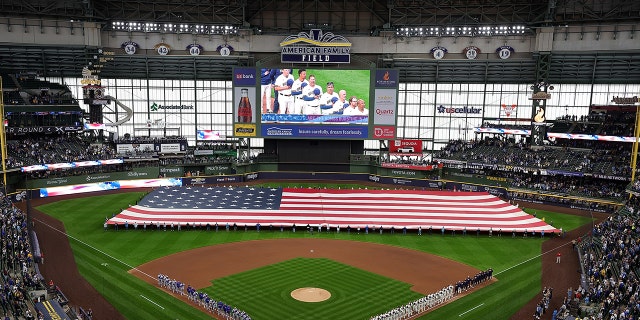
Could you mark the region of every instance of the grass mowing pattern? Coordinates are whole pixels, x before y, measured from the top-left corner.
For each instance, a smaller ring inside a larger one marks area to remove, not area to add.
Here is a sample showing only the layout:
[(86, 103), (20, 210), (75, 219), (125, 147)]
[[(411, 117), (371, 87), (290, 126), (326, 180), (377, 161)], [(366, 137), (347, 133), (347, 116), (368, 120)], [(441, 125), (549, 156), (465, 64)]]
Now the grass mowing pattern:
[[(471, 231), (465, 238), (461, 234), (441, 236), (436, 230), (432, 236), (425, 231), (423, 236), (395, 234), (376, 234), (316, 233), (312, 236), (305, 232), (262, 232), (246, 231), (227, 232), (185, 231), (179, 232), (147, 231), (103, 231), (102, 227), (105, 217), (109, 217), (139, 200), (142, 193), (127, 193), (91, 197), (55, 202), (37, 208), (62, 221), (69, 235), (73, 237), (70, 241), (81, 274), (119, 310), (127, 319), (211, 319), (207, 315), (127, 273), (129, 269), (148, 261), (174, 253), (198, 247), (249, 240), (283, 238), (322, 238), (372, 242), (409, 248), (435, 254), (470, 265), (482, 270), (490, 267), (494, 269), (498, 282), (473, 294), (434, 311), (421, 319), (507, 319), (524, 304), (540, 292), (541, 263), (539, 258), (542, 238), (511, 238), (509, 234), (498, 237), (477, 236)], [(590, 223), (589, 219), (568, 215), (546, 213), (548, 221), (553, 220), (555, 226), (570, 230), (569, 226)], [(390, 308), (401, 304), (406, 299), (381, 291)], [(335, 316), (314, 319), (347, 319), (340, 316), (339, 310), (332, 309)], [(155, 306), (141, 296), (147, 297), (165, 309)], [(459, 315), (482, 303), (483, 305), (463, 315)], [(359, 289), (367, 285), (358, 284)]]
[[(208, 294), (245, 311), (255, 320), (282, 319), (367, 319), (376, 314), (384, 312), (404, 303), (420, 298), (421, 295), (410, 290), (410, 284), (404, 283), (327, 259), (298, 258), (215, 280), (212, 287), (202, 289)], [(328, 290), (332, 296), (327, 301), (311, 303), (295, 300), (290, 296), (291, 291), (303, 287), (314, 287)]]

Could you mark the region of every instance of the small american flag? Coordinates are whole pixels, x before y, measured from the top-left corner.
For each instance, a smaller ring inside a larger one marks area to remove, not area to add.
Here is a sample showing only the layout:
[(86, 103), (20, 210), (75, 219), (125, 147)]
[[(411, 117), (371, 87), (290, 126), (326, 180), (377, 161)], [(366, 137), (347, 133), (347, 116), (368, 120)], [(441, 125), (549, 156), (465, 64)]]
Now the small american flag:
[(109, 224), (145, 224), (159, 224), (221, 225), (232, 224), (252, 226), (256, 224), (278, 226), (307, 225), (328, 227), (377, 228), (391, 228), (424, 229), (428, 228), (454, 230), (498, 230), (522, 232), (558, 232), (556, 228), (489, 193), (470, 192), (400, 190), (263, 188), (257, 187), (163, 187), (148, 194), (136, 205), (128, 208), (108, 221)]

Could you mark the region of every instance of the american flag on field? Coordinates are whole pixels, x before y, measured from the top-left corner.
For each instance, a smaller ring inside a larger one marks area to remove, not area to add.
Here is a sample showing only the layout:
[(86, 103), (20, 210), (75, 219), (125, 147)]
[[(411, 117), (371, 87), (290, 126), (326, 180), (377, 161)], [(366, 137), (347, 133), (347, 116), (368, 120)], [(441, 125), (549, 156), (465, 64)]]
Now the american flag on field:
[(330, 227), (391, 228), (424, 229), (428, 228), (454, 230), (498, 230), (522, 232), (558, 232), (556, 228), (489, 193), (471, 192), (398, 190), (267, 188), (255, 187), (163, 187), (148, 194), (140, 202), (108, 220), (108, 224), (174, 224), (203, 226), (232, 224), (254, 226), (259, 223), (263, 226), (315, 226)]

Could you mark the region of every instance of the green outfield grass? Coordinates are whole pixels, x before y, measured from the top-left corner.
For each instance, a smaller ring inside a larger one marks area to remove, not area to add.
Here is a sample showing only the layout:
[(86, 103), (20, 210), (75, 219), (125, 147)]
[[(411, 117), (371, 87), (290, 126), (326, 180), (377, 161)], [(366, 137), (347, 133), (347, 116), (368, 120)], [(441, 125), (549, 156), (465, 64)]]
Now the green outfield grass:
[[(442, 236), (436, 232), (430, 236), (426, 231), (421, 237), (415, 234), (364, 234), (308, 233), (237, 231), (233, 232), (197, 231), (168, 232), (156, 231), (103, 231), (103, 221), (142, 198), (143, 193), (128, 193), (97, 196), (57, 202), (37, 207), (42, 211), (61, 220), (65, 225), (81, 274), (128, 319), (210, 319), (208, 315), (129, 274), (129, 270), (143, 263), (174, 253), (194, 248), (232, 242), (279, 238), (322, 238), (372, 242), (410, 248), (449, 258), (482, 270), (492, 267), (498, 282), (426, 315), (422, 319), (507, 319), (541, 291), (541, 244), (543, 239), (529, 237), (525, 239), (518, 237), (514, 239), (508, 234), (499, 237), (477, 236), (472, 231), (466, 236), (449, 234)], [(232, 289), (245, 279), (255, 277), (254, 273), (272, 272), (283, 267), (278, 264), (223, 279), (211, 279), (222, 296), (231, 304), (249, 312), (267, 308), (271, 303), (284, 309), (292, 307), (281, 305), (283, 297), (267, 291), (264, 297), (274, 296), (276, 301), (254, 304), (256, 291)], [(368, 304), (371, 299), (387, 301), (383, 309), (404, 303), (410, 298), (417, 297), (407, 285), (392, 281), (391, 289), (386, 289), (374, 296), (366, 292), (360, 294), (358, 301), (349, 301), (349, 304)], [(310, 272), (317, 276), (323, 276), (321, 268), (312, 268), (308, 263), (326, 263), (337, 269), (343, 268), (338, 263), (316, 259), (297, 259), (283, 264), (295, 263), (286, 274), (291, 286), (300, 287), (307, 285)], [(548, 212), (536, 211), (537, 215), (568, 231), (583, 224), (590, 223), (590, 219)], [(333, 298), (323, 303), (322, 316), (316, 316), (312, 311), (306, 319), (361, 319), (354, 316), (342, 317), (340, 305)], [(367, 273), (360, 270), (350, 270), (353, 274), (333, 273), (335, 280), (347, 285), (354, 274)], [(252, 278), (250, 287), (268, 288), (271, 276)], [(256, 317), (256, 319), (288, 319), (278, 316)], [(444, 272), (441, 270), (425, 270), (425, 272)], [(388, 279), (377, 279), (382, 282), (387, 283)], [(303, 319), (293, 316), (289, 319)], [(297, 285), (295, 279), (301, 279)]]

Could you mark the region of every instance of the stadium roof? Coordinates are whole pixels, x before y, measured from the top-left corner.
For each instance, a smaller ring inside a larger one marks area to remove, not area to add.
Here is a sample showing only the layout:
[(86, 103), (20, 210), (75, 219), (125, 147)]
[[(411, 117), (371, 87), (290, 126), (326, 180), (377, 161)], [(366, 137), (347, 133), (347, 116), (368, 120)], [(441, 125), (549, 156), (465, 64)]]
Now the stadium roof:
[[(520, 24), (533, 30), (546, 26), (575, 26), (587, 25), (612, 29), (615, 38), (617, 26), (624, 25), (625, 32), (620, 31), (619, 42), (628, 37), (633, 42), (636, 26), (640, 24), (640, 0), (566, 0), (532, 1), (517, 0), (503, 1), (440, 1), (361, 0), (351, 1), (228, 1), (189, 1), (81, 0), (2, 0), (0, 4), (0, 24), (7, 23), (7, 29), (25, 23), (26, 19), (53, 19), (97, 22), (106, 32), (115, 21), (133, 21), (161, 23), (222, 24), (253, 30), (258, 35), (286, 35), (313, 28), (329, 30), (337, 34), (366, 37), (382, 31), (396, 30), (403, 26), (472, 26)], [(535, 81), (538, 59), (535, 52), (528, 59), (511, 59), (507, 61), (477, 61), (420, 59), (396, 57), (389, 59), (384, 55), (353, 55), (352, 66), (368, 67), (373, 64), (380, 68), (396, 68), (401, 71), (400, 78), (402, 82), (518, 83)], [(119, 56), (101, 74), (101, 78), (228, 80), (234, 66), (253, 66), (258, 63), (269, 64), (280, 57), (275, 52), (270, 55), (249, 54), (227, 57), (206, 55), (197, 57), (183, 56), (166, 58), (156, 55)], [(547, 62), (549, 66), (549, 81), (555, 83), (631, 83), (640, 78), (640, 56), (636, 51), (576, 52), (554, 52)], [(14, 45), (0, 45), (0, 69), (35, 71), (44, 76), (76, 76), (97, 52), (97, 48), (67, 45), (60, 46)]]
[(334, 32), (367, 34), (374, 28), (405, 25), (498, 24), (525, 23), (530, 26), (558, 25), (588, 23), (609, 23), (638, 22), (640, 18), (640, 2), (632, 0), (562, 0), (540, 1), (517, 0), (501, 1), (426, 0), (418, 1), (385, 0), (327, 1), (290, 1), (242, 0), (204, 1), (192, 0), (175, 2), (163, 0), (30, 0), (2, 0), (0, 4), (0, 12), (6, 17), (28, 17), (81, 20), (108, 23), (112, 21), (125, 20), (151, 21), (181, 23), (213, 23), (257, 26), (267, 33), (288, 33), (308, 29), (311, 25), (331, 28)]

